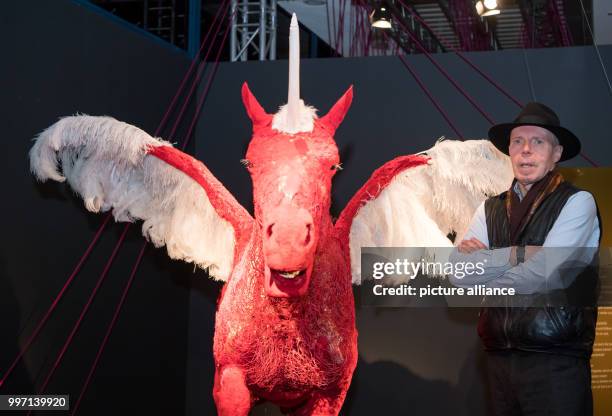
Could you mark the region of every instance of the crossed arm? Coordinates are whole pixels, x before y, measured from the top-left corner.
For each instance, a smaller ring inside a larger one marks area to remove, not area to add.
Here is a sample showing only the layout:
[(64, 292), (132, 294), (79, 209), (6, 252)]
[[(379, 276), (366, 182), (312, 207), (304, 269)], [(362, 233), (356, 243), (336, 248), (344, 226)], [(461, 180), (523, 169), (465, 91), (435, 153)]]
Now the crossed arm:
[(530, 294), (542, 291), (568, 287), (573, 278), (564, 273), (562, 277), (558, 270), (565, 264), (576, 262), (589, 264), (596, 252), (600, 233), (595, 202), (591, 194), (587, 192), (578, 192), (569, 198), (546, 238), (542, 246), (525, 246), (524, 262), (517, 262), (517, 247), (509, 247), (497, 249), (489, 249), (489, 244), (484, 207), (484, 202), (479, 206), (473, 218), (469, 229), (450, 257), (450, 262), (484, 262), (484, 274), (466, 276), (461, 279), (451, 276), (450, 281), (456, 286), (466, 287), (481, 284), (491, 287), (513, 287), (519, 294)]

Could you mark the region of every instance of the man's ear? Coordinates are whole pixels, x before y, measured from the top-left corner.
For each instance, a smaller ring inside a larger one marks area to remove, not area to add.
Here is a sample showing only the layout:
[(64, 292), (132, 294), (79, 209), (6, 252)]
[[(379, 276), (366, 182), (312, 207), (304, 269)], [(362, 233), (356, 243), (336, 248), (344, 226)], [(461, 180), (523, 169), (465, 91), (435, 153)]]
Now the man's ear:
[(557, 163), (558, 163), (562, 155), (563, 151), (563, 146), (561, 145), (556, 145), (553, 152), (554, 152), (554, 162)]

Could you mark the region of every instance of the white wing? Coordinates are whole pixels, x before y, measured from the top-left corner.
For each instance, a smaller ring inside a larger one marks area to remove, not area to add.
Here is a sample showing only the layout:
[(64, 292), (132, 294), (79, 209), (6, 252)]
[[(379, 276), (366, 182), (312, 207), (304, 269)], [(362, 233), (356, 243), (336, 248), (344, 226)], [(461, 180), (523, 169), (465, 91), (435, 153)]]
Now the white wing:
[[(236, 229), (239, 222), (222, 216), (211, 203), (211, 199), (202, 186), (191, 177), (155, 156), (148, 154), (151, 149), (160, 146), (172, 146), (168, 142), (152, 137), (138, 128), (109, 117), (95, 117), (82, 115), (63, 118), (40, 134), (30, 152), (30, 163), (33, 174), (41, 181), (52, 179), (60, 182), (67, 180), (70, 185), (84, 200), (87, 209), (94, 212), (103, 212), (111, 209), (116, 221), (132, 222), (139, 219), (144, 221), (142, 229), (143, 235), (157, 247), (166, 245), (170, 257), (194, 263), (203, 268), (208, 268), (211, 276), (226, 281), (232, 271), (237, 234), (243, 230)], [(239, 205), (206, 168), (194, 159), (181, 153), (182, 157), (199, 166), (207, 181), (216, 182), (213, 186), (231, 204)], [(249, 214), (240, 206), (236, 211), (241, 213), (243, 223), (248, 222)], [(62, 174), (57, 170), (61, 164)]]
[[(359, 283), (361, 278), (360, 259), (360, 247), (452, 247), (452, 242), (447, 236), (452, 233), (456, 233), (455, 241), (460, 241), (467, 230), (475, 210), (486, 197), (498, 194), (509, 188), (513, 178), (511, 165), (508, 157), (500, 152), (487, 140), (450, 141), (442, 139), (434, 147), (420, 154), (430, 158), (428, 164), (408, 168), (397, 173), (377, 196), (364, 202), (354, 216), (350, 229), (349, 240), (353, 283)], [(429, 257), (430, 251), (424, 250), (423, 256)]]

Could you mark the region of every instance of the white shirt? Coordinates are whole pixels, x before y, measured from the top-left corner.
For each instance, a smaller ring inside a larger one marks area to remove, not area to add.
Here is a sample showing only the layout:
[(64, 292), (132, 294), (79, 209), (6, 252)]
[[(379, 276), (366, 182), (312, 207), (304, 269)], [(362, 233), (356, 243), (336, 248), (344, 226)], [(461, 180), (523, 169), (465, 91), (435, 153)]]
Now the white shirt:
[[(558, 269), (564, 263), (574, 259), (588, 265), (597, 251), (600, 233), (595, 202), (591, 194), (581, 190), (569, 198), (545, 239), (543, 249), (526, 261), (513, 267), (510, 263), (510, 247), (498, 249), (480, 250), (467, 254), (454, 249), (450, 257), (450, 262), (485, 262), (484, 274), (480, 275), (473, 274), (460, 279), (453, 276), (448, 277), (455, 286), (471, 286), (482, 283), (488, 287), (514, 287), (519, 294), (531, 294), (547, 289), (566, 288), (571, 282), (571, 276), (561, 276)], [(484, 201), (477, 209), (464, 239), (476, 238), (489, 248)], [(552, 250), (545, 250), (553, 247), (558, 249)]]

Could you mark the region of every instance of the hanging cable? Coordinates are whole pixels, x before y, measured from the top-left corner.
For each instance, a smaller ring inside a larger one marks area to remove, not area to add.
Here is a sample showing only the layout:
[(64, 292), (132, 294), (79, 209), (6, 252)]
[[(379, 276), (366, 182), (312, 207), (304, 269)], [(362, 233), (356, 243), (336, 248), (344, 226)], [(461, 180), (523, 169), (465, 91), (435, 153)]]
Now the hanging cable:
[[(192, 61), (188, 69), (181, 82), (177, 91), (174, 96), (159, 125), (155, 131), (153, 136), (156, 137), (159, 135), (175, 105), (178, 98), (182, 92), (188, 79), (193, 71), (206, 44), (207, 39), (212, 31), (214, 26), (214, 22), (216, 22), (225, 4), (229, 4), (231, 0), (224, 0), (221, 4), (214, 18), (213, 22), (209, 28), (206, 34), (204, 39), (201, 44), (197, 54)], [(214, 42), (214, 38), (212, 41)]]
[(218, 68), (220, 55), (224, 44), (226, 40), (229, 29), (227, 29), (222, 41), (222, 45), (219, 49), (216, 56), (215, 61), (214, 67), (203, 92), (199, 102), (197, 106), (196, 112), (192, 120), (183, 143), (180, 150), (184, 150), (190, 141), (192, 132), (199, 117), (200, 112), (205, 102), (217, 70)]
[[(115, 326), (132, 284), (148, 244), (145, 240), (139, 252), (119, 301), (115, 308), (112, 319), (108, 326), (104, 337), (97, 352), (78, 397), (77, 401), (71, 413), (71, 416), (75, 415), (86, 392), (110, 337)], [(198, 103), (187, 133), (181, 146), (181, 150), (185, 149), (189, 142), (193, 129), (208, 95), (209, 90), (218, 68), (220, 55), (227, 41), (227, 36), (230, 32), (229, 23), (228, 25), (216, 55), (213, 71), (211, 73), (201, 98)]]
[[(29, 349), (34, 340), (35, 340), (64, 295), (70, 285), (83, 266), (110, 220), (112, 213), (110, 212), (104, 216), (101, 224), (89, 245), (77, 263), (77, 264), (48, 309), (32, 333), (28, 338), (9, 367), (4, 373), (0, 381), (0, 390), (8, 378), (12, 373), (18, 363)], [(205, 45), (203, 41), (198, 52), (184, 76), (176, 92), (156, 130), (153, 136), (158, 136), (172, 111), (174, 106), (194, 68)], [(211, 25), (206, 35), (205, 40), (207, 39), (209, 34), (212, 30)], [(217, 11), (217, 16), (221, 11), (222, 7)], [(229, 3), (229, 0), (224, 1)]]
[[(122, 234), (105, 266), (103, 271), (99, 277), (95, 287), (72, 330), (64, 344), (44, 382), (40, 389), (39, 394), (44, 392), (44, 391), (62, 359), (68, 347), (71, 343), (94, 299), (100, 287), (104, 281), (117, 254), (121, 247), (125, 237), (132, 223), (128, 223), (124, 227)], [(217, 55), (215, 65), (218, 65), (218, 61), (222, 48), (225, 43), (229, 29), (228, 28), (223, 39), (222, 44)], [(183, 150), (186, 146), (190, 132), (180, 149)], [(197, 78), (193, 81), (193, 85), (197, 84), (199, 79)], [(222, 24), (222, 19), (215, 35), (215, 37)], [(199, 111), (194, 115), (194, 119), (197, 119)], [(190, 94), (185, 101), (188, 102), (191, 96)], [(214, 76), (214, 72), (210, 78), (211, 80)], [(207, 54), (212, 49), (212, 44)], [(200, 103), (198, 110), (202, 107)], [(225, 8), (227, 13), (228, 7)], [(222, 16), (225, 17), (226, 13)]]
[(612, 85), (602, 58), (597, 44), (587, 15), (586, 14), (585, 8), (582, 0), (579, 0), (584, 20), (586, 21), (587, 27), (591, 36), (596, 53), (606, 81), (607, 83), (608, 89), (612, 97)]
[(412, 16), (416, 19), (435, 36), (446, 49), (453, 52), (473, 69), (490, 83), (504, 95), (513, 102), (520, 108), (522, 108), (523, 104), (500, 85), (485, 73), (469, 59), (459, 50), (452, 45), (447, 39), (434, 32), (432, 28), (415, 12), (412, 7), (408, 7), (403, 0), (399, 0), (400, 4), (410, 12)]
[[(519, 108), (523, 108), (523, 104), (508, 93), (497, 83), (489, 77), (487, 76), (466, 58), (462, 54), (456, 53), (467, 63), (488, 80), (500, 91), (514, 102)], [(430, 61), (439, 69), (439, 65), (429, 55), (422, 45), (405, 26), (401, 21), (399, 21), (408, 34), (422, 52), (426, 54)], [(535, 90), (533, 83), (530, 69), (524, 49), (523, 50), (523, 55), (526, 67), (529, 85), (533, 99), (536, 101)], [(598, 167), (599, 165), (581, 151), (580, 156), (594, 167)], [(427, 24), (415, 13), (413, 13), (411, 9), (407, 7), (403, 0), (398, 0), (404, 7), (408, 8), (412, 15), (427, 27)], [(491, 124), (495, 124), (491, 118), (484, 116)], [(600, 59), (607, 80), (607, 74), (603, 65), (603, 63)], [(452, 79), (447, 77), (448, 80), (455, 85)], [(468, 101), (473, 102), (467, 96)], [(480, 107), (476, 105), (478, 110)]]
[[(38, 394), (42, 394), (45, 390), (63, 358), (75, 335), (81, 325), (83, 320), (95, 298), (99, 289), (107, 276), (111, 266), (123, 243), (128, 231), (129, 227), (125, 226), (123, 231), (104, 268), (97, 282), (69, 335), (64, 343), (42, 385), (38, 390)], [(31, 415), (32, 409), (27, 414), (27, 416)]]
[(448, 114), (436, 100), (416, 73), (410, 66), (403, 55), (398, 54), (398, 56), (406, 68), (411, 74), (415, 80), (431, 101), (438, 110), (448, 124), (455, 133), (461, 139), (459, 140), (464, 140), (464, 136), (462, 134), (451, 120)]
[[(399, 53), (397, 56), (418, 84), (422, 90), (427, 96), (451, 128), (461, 140), (465, 139), (459, 130), (451, 120), (448, 114), (442, 107), (435, 98), (420, 78), (408, 63), (404, 56)], [(388, 40), (389, 38), (385, 31), (383, 32), (386, 39)]]
[(535, 92), (535, 88), (533, 83), (532, 76), (531, 72), (526, 53), (526, 49), (524, 47), (522, 50), (522, 54), (525, 67), (527, 75), (530, 92), (532, 99), (532, 101), (537, 101), (537, 97)]
[(0, 388), (1, 388), (18, 363), (46, 323), (50, 316), (57, 306), (67, 289), (98, 241), (104, 229), (108, 223), (112, 215), (107, 215), (103, 220), (102, 224), (97, 231), (85, 252), (81, 257), (75, 268), (46, 312), (32, 333), (27, 339), (24, 345), (20, 350), (17, 356), (5, 372), (3, 377), (0, 381)]
[[(43, 393), (65, 354), (68, 347), (70, 345), (84, 318), (107, 274), (115, 258), (132, 223), (129, 223), (125, 225), (120, 238), (106, 264), (102, 273), (99, 277), (95, 287), (72, 330), (64, 344), (44, 382), (40, 389), (39, 394)], [(218, 64), (218, 60), (223, 47), (227, 39), (227, 35), (229, 32), (229, 27), (226, 32), (216, 57), (215, 68)], [(181, 151), (186, 147), (191, 131), (190, 129), (181, 147)], [(201, 99), (193, 119), (197, 119), (199, 112), (203, 103)], [(128, 284), (124, 290), (124, 294), (122, 300), (127, 293), (127, 289), (131, 286), (130, 279), (128, 279)], [(136, 264), (140, 264), (140, 252)], [(215, 76), (214, 71), (209, 80), (209, 81)], [(193, 83), (197, 83), (196, 79)], [(144, 248), (140, 251), (145, 251)], [(135, 274), (137, 266), (134, 271)]]
[[(209, 55), (212, 50), (212, 44), (211, 47), (208, 49), (204, 58), (200, 64), (194, 82), (192, 82), (191, 87), (186, 98), (185, 99), (177, 117), (168, 137), (170, 138), (174, 137), (179, 124), (182, 120), (185, 111), (197, 86), (207, 64)], [(213, 36), (213, 43), (214, 45), (214, 40), (218, 35), (222, 25), (223, 21), (227, 14), (229, 10), (230, 3), (227, 2), (223, 16), (220, 20), (219, 25), (216, 30)], [(217, 20), (216, 18), (212, 25), (214, 26)]]
[(114, 311), (113, 316), (98, 350), (92, 365), (87, 375), (84, 383), (77, 400), (72, 408), (71, 415), (75, 415), (86, 392), (104, 350), (117, 321), (120, 313), (127, 297), (128, 292), (131, 287), (135, 276), (144, 254), (147, 247), (148, 243), (145, 241), (140, 250), (129, 277), (120, 299)]
[(417, 37), (413, 35), (411, 31), (406, 27), (402, 21), (396, 19), (397, 22), (399, 22), (406, 32), (416, 45), (419, 50), (424, 53), (428, 60), (437, 68), (439, 72), (443, 74), (450, 83), (462, 94), (483, 117), (491, 124), (495, 124), (495, 123), (491, 116), (483, 109), (479, 106), (467, 91), (459, 85), (453, 77), (443, 68), (437, 62), (425, 48)]

